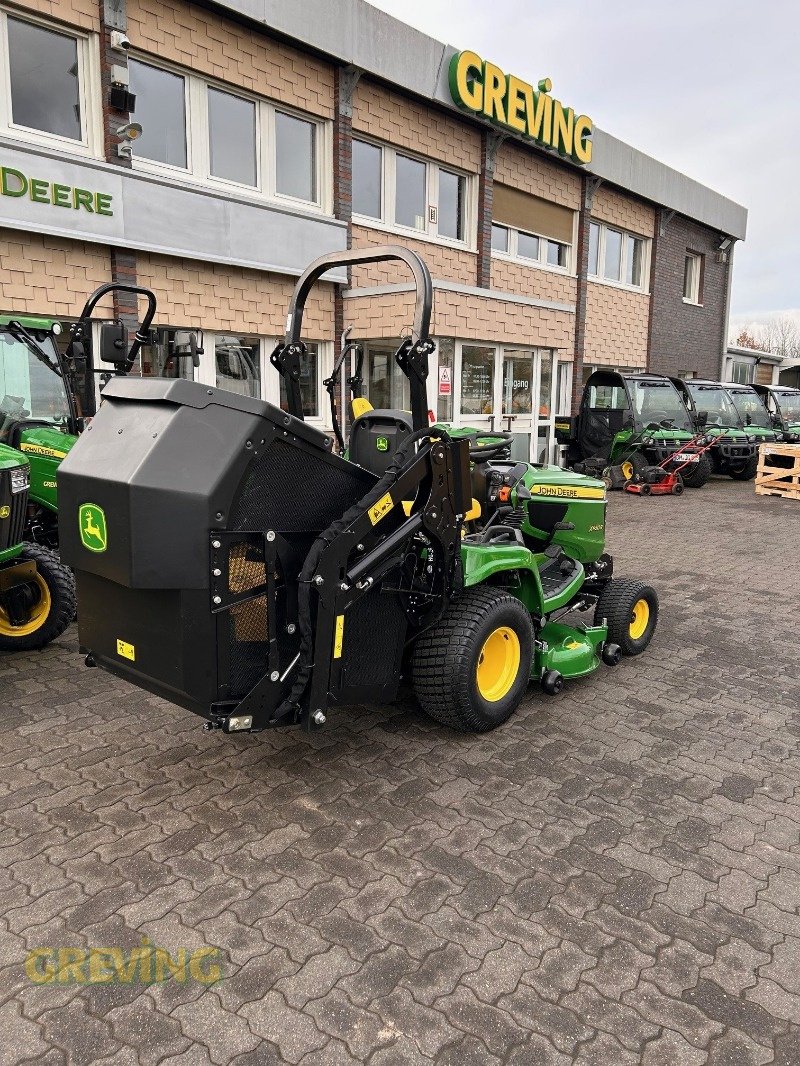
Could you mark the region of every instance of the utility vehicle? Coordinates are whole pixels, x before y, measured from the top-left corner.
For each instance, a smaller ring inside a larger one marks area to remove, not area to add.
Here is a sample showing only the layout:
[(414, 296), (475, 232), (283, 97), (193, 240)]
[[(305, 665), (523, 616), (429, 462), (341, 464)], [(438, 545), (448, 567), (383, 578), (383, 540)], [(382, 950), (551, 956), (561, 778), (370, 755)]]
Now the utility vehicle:
[[(311, 264), (297, 283), (288, 314), (286, 336), (270, 357), (286, 383), (287, 412), (262, 401), (183, 380), (113, 380), (92, 426), (61, 465), (60, 548), (78, 578), (80, 643), (88, 665), (99, 666), (206, 718), (206, 728), (251, 732), (294, 723), (318, 730), (336, 705), (394, 700), (402, 676), (410, 676), (421, 705), (436, 720), (463, 731), (486, 732), (511, 716), (532, 680), (556, 694), (566, 678), (580, 677), (647, 648), (656, 626), (659, 605), (655, 590), (640, 581), (613, 578), (613, 560), (604, 551), (606, 491), (603, 482), (566, 471), (511, 460), (508, 434), (483, 447), (476, 431), (456, 435), (428, 423), (426, 381), (430, 351), (431, 277), (421, 258), (405, 248), (386, 247), (325, 256)], [(336, 454), (329, 437), (304, 423), (300, 385), (303, 311), (312, 285), (331, 267), (387, 261), (404, 262), (413, 275), (417, 296), (412, 333), (395, 355), (410, 384), (411, 412), (366, 410), (354, 420), (348, 441), (350, 460)]]
[[(63, 355), (57, 346), (62, 324), (49, 318), (6, 315), (0, 317), (0, 442), (25, 454), (30, 462), (30, 494), (24, 529), (25, 539), (57, 550), (57, 470), (89, 418), (95, 414), (95, 374), (126, 373), (132, 366), (142, 343), (146, 343), (156, 304), (154, 294), (143, 288), (114, 283), (99, 287), (88, 299), (77, 322), (70, 327), (69, 343)], [(119, 322), (104, 322), (99, 328), (99, 359), (113, 364), (113, 371), (97, 369), (93, 355), (92, 314), (99, 300), (114, 290), (143, 294), (148, 300), (148, 310), (129, 350), (126, 328)]]
[(774, 442), (777, 438), (764, 405), (748, 386), (721, 383), (699, 379), (691, 379), (681, 384), (694, 404), (696, 424), (710, 437), (720, 438), (708, 451), (715, 474), (726, 474), (735, 480), (745, 481), (754, 478), (757, 470), (759, 445), (766, 442)]
[(29, 460), (20, 452), (0, 443), (0, 651), (39, 649), (61, 634), (73, 619), (75, 608), (75, 588), (73, 576), (52, 551), (40, 545), (24, 542), (23, 537), (27, 513), (30, 472)]
[(771, 425), (785, 443), (800, 443), (800, 389), (777, 385), (766, 385), (754, 384), (750, 386), (758, 393), (765, 405), (770, 417)]
[(620, 468), (623, 482), (640, 479), (647, 468), (665, 464), (668, 470), (686, 463), (682, 477), (683, 485), (694, 488), (703, 487), (711, 473), (711, 465), (706, 456), (682, 452), (682, 447), (690, 442), (697, 432), (691, 398), (681, 387), (680, 381), (663, 375), (644, 373), (626, 373), (605, 369), (591, 374), (585, 385), (578, 415), (574, 418), (560, 417), (555, 422), (558, 443), (568, 446), (567, 463), (577, 471), (600, 476), (614, 468)]

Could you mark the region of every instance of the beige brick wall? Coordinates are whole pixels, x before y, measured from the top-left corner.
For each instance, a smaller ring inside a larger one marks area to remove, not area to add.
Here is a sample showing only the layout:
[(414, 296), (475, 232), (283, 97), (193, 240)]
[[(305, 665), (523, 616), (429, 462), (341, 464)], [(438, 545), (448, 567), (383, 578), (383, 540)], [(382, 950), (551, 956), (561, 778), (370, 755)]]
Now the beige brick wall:
[(581, 178), (578, 174), (549, 161), (533, 151), (524, 149), (511, 142), (504, 142), (497, 151), (494, 180), (571, 209), (579, 210), (581, 201)]
[(491, 265), (491, 288), (504, 292), (531, 297), (575, 304), (577, 297), (577, 282), (576, 278), (537, 268), (504, 260), (493, 258)]
[[(499, 343), (567, 348), (571, 353), (574, 343), (574, 315), (525, 305), (438, 290), (434, 293), (434, 306), (432, 331), (435, 336)], [(354, 336), (363, 339), (398, 338), (409, 333), (413, 319), (414, 298), (412, 293), (394, 293), (345, 300), (344, 315), (345, 324), (352, 324)]]
[(412, 100), (362, 77), (354, 94), (352, 123), (354, 134), (361, 132), (378, 139), (476, 174), (480, 170), (481, 142), (480, 132), (473, 126), (459, 120), (438, 109)]
[[(8, 312), (39, 314), (55, 317), (78, 317), (87, 297), (99, 286), (111, 280), (110, 254), (108, 249), (101, 245), (73, 241), (8, 229), (0, 229), (0, 310)], [(112, 313), (112, 300), (108, 297), (98, 305), (98, 314)]]
[(586, 330), (584, 362), (588, 364), (600, 364), (644, 368), (647, 362), (649, 297), (645, 294), (633, 292), (589, 281), (587, 289)]
[(181, 0), (127, 0), (128, 35), (134, 47), (195, 71), (323, 117), (332, 118), (334, 110), (334, 73), (331, 65), (269, 38), (263, 32), (240, 25), (222, 16)]
[[(453, 248), (430, 241), (422, 241), (372, 228), (354, 225), (352, 243), (354, 248), (372, 247), (388, 244), (398, 244), (417, 252), (427, 265), (433, 277), (475, 286), (477, 282), (477, 253)], [(410, 272), (403, 264), (394, 262), (363, 265), (352, 269), (352, 286), (357, 287), (404, 283), (410, 280)]]
[[(267, 274), (254, 270), (144, 253), (138, 253), (138, 284), (154, 289), (158, 303), (156, 325), (203, 328), (209, 330), (248, 332), (270, 337), (284, 336), (287, 310), (295, 282), (291, 277)], [(303, 322), (303, 337), (309, 340), (327, 340), (333, 337), (333, 285), (321, 284), (315, 287), (307, 302)]]
[(17, 6), (30, 12), (62, 21), (70, 25), (89, 31), (100, 31), (100, 3), (96, 0), (19, 0)]
[(598, 220), (630, 231), (646, 237), (652, 237), (655, 229), (655, 210), (652, 206), (632, 198), (607, 186), (601, 185), (596, 191), (590, 216)]

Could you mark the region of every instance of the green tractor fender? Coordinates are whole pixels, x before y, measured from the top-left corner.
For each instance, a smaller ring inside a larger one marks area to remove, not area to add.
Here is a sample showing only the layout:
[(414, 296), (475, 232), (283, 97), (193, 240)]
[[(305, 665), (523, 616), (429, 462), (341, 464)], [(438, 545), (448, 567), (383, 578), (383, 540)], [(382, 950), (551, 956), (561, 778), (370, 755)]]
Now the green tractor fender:
[(77, 437), (64, 433), (57, 429), (43, 426), (34, 426), (23, 430), (20, 436), (19, 450), (28, 458), (30, 465), (30, 500), (54, 512), (57, 512), (57, 471), (62, 461), (77, 441)]

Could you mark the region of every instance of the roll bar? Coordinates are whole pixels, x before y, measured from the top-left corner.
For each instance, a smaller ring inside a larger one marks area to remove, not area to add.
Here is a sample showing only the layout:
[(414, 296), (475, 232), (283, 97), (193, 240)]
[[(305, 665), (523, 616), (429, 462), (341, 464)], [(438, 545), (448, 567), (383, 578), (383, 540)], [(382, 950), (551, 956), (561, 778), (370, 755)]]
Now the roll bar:
[(401, 246), (390, 245), (328, 254), (313, 261), (306, 269), (296, 284), (288, 312), (285, 338), (270, 355), (271, 363), (285, 379), (289, 414), (303, 420), (302, 398), (300, 388), (300, 355), (306, 350), (301, 338), (302, 321), (307, 297), (312, 287), (326, 271), (334, 267), (397, 260), (405, 263), (412, 272), (416, 291), (416, 303), (411, 337), (405, 340), (396, 354), (397, 363), (409, 379), (410, 385), (413, 426), (415, 430), (428, 428), (426, 380), (428, 375), (428, 358), (434, 347), (429, 335), (433, 295), (431, 275), (424, 261), (414, 252)]
[(156, 311), (156, 298), (152, 290), (139, 286), (112, 282), (101, 286), (89, 296), (79, 317), (79, 321), (73, 328), (70, 345), (84, 342), (86, 336), (84, 323), (89, 320), (98, 302), (110, 292), (126, 292), (145, 297), (148, 303), (147, 310), (134, 336), (134, 340), (127, 358), (127, 371), (131, 368), (137, 356), (142, 345), (147, 343), (149, 339), (149, 330)]

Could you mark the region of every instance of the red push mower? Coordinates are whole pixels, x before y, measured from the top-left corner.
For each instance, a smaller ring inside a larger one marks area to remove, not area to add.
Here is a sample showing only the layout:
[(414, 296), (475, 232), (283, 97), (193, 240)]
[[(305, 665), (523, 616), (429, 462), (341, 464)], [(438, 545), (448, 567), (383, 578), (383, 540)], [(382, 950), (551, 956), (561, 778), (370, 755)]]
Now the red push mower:
[(645, 469), (639, 479), (626, 482), (624, 491), (641, 496), (660, 495), (681, 495), (684, 490), (684, 483), (681, 471), (698, 462), (701, 456), (727, 434), (725, 433), (709, 438), (705, 433), (697, 435), (683, 445), (681, 451), (671, 455), (657, 466), (650, 466)]

